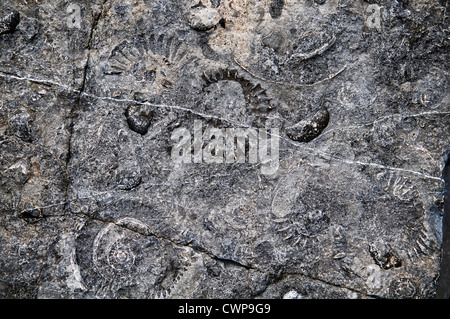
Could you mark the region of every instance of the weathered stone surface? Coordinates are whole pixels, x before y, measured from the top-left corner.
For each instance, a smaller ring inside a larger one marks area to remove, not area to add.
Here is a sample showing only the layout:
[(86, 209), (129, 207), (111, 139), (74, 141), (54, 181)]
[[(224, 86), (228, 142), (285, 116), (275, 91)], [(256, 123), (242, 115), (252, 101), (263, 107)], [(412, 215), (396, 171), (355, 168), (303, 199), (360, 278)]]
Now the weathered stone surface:
[[(12, 1), (0, 5), (0, 17), (17, 10), (21, 21), (13, 28), (11, 22), (0, 35), (0, 291), (1, 298), (434, 298), (440, 271), (444, 188), (442, 173), (449, 153), (448, 24), (445, 1), (430, 0), (410, 1), (278, 1), (228, 0), (216, 1), (134, 0), (74, 1)], [(225, 152), (222, 162), (208, 163), (207, 157), (217, 160), (221, 150), (196, 139), (197, 135), (232, 134), (231, 128), (261, 133), (268, 129), (271, 142), (279, 138), (279, 151), (268, 175), (261, 154), (252, 162), (251, 140), (235, 148), (248, 154), (243, 162)], [(173, 136), (181, 129), (191, 133), (189, 163), (174, 162), (174, 150), (180, 141)]]

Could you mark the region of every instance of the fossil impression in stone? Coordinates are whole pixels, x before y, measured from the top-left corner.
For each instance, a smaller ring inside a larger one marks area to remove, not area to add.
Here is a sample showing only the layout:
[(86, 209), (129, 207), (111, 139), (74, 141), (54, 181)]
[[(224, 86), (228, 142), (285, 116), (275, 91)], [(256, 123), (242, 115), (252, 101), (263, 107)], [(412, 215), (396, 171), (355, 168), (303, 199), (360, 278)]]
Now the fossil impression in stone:
[(216, 8), (219, 6), (219, 2), (209, 1), (194, 1), (195, 5), (191, 5), (188, 15), (188, 22), (191, 27), (195, 30), (200, 31), (205, 31), (211, 29), (218, 24), (221, 18)]
[(104, 75), (120, 78), (121, 82), (125, 81), (131, 85), (134, 91), (140, 91), (150, 93), (159, 93), (172, 87), (182, 74), (190, 74), (187, 70), (195, 61), (199, 59), (194, 52), (190, 51), (184, 43), (175, 34), (171, 35), (155, 32), (149, 35), (145, 34), (138, 35), (131, 40), (125, 40), (115, 47), (112, 51), (108, 60), (108, 64), (104, 71)]
[(329, 121), (329, 113), (327, 109), (322, 109), (315, 114), (309, 119), (303, 120), (299, 122), (292, 126), (286, 128), (286, 135), (291, 139), (295, 141), (302, 142), (309, 142), (318, 137), (327, 126)]
[(307, 212), (301, 211), (291, 212), (285, 217), (274, 221), (278, 224), (277, 231), (283, 235), (283, 239), (291, 242), (294, 247), (308, 238), (312, 238), (317, 236), (329, 227), (330, 219), (327, 214), (320, 210), (314, 210)]
[(153, 237), (150, 229), (145, 223), (133, 218), (125, 217), (107, 225), (97, 235), (93, 244), (93, 261), (95, 268), (105, 280), (126, 285), (140, 285), (147, 295), (153, 297), (166, 297), (170, 292), (171, 288), (181, 276), (183, 271), (188, 265), (182, 249), (178, 249), (170, 244)]
[(261, 84), (254, 82), (239, 74), (237, 70), (225, 68), (212, 71), (203, 72), (202, 77), (203, 82), (202, 87), (202, 94), (200, 104), (203, 108), (202, 112), (215, 112), (219, 113), (221, 108), (225, 107), (227, 110), (226, 118), (235, 122), (241, 123), (245, 125), (252, 125), (258, 127), (264, 127), (264, 124), (269, 115), (274, 109), (274, 105)]
[[(226, 18), (230, 25), (227, 32), (223, 31), (211, 36), (210, 45), (219, 49), (232, 52), (235, 60), (242, 68), (257, 78), (276, 83), (290, 85), (310, 85), (327, 80), (340, 73), (347, 63), (345, 53), (347, 48), (342, 48), (338, 38), (339, 30), (335, 28), (335, 20), (339, 17), (336, 13), (337, 3), (326, 3), (322, 1), (312, 5), (309, 1), (298, 3), (294, 7), (293, 3), (279, 0), (252, 2), (245, 3), (245, 11), (238, 14), (233, 14), (232, 8)], [(224, 37), (228, 37), (226, 42)]]
[(211, 84), (220, 82), (221, 81), (233, 81), (239, 84), (242, 88), (246, 103), (247, 107), (258, 110), (262, 112), (267, 112), (273, 109), (273, 107), (270, 102), (271, 100), (267, 95), (266, 91), (261, 86), (259, 83), (255, 85), (250, 81), (242, 76), (239, 75), (237, 70), (223, 69), (217, 70), (219, 71), (204, 72), (202, 77), (205, 82), (204, 87), (209, 87)]
[(153, 112), (148, 108), (150, 107), (146, 105), (134, 104), (128, 107), (125, 112), (125, 117), (126, 115), (128, 125), (131, 130), (144, 136), (148, 131), (153, 116)]

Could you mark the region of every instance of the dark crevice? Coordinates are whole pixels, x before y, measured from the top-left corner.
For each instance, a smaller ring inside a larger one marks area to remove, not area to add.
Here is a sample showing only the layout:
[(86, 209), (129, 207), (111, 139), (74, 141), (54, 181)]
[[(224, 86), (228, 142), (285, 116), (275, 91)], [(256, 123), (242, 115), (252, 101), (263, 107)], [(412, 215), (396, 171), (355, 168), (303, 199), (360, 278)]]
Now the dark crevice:
[(245, 265), (235, 260), (221, 257), (208, 253), (207, 254), (209, 255), (214, 259), (221, 262), (226, 265), (232, 265), (245, 268), (245, 269), (250, 270), (255, 270), (260, 272), (264, 272), (247, 265)]
[[(170, 238), (163, 236), (152, 231), (145, 232), (136, 228), (128, 227), (127, 225), (118, 223), (112, 219), (107, 219), (87, 214), (81, 213), (80, 214), (76, 214), (76, 216), (103, 223), (109, 224), (113, 224), (116, 226), (143, 236), (155, 237), (160, 240), (168, 242), (175, 246), (183, 248), (186, 247), (193, 249), (195, 252), (206, 255), (212, 259), (220, 262), (226, 265), (231, 265), (244, 268), (248, 271), (252, 270), (267, 275), (272, 278), (269, 283), (264, 289), (253, 296), (253, 298), (262, 295), (266, 291), (269, 286), (281, 281), (288, 276), (300, 276), (312, 281), (316, 281), (324, 284), (356, 293), (356, 294), (374, 298), (380, 298), (379, 296), (345, 286), (343, 286), (318, 278), (303, 273), (289, 272), (283, 272), (276, 275), (273, 273), (260, 269), (253, 265), (246, 265), (236, 260), (222, 257), (216, 255), (194, 241), (176, 241)], [(45, 215), (44, 218), (53, 217), (58, 217), (58, 215)]]
[(95, 30), (101, 17), (103, 12), (104, 6), (107, 0), (104, 0), (100, 7), (100, 11), (94, 15), (94, 16), (89, 36), (88, 45), (88, 52), (86, 62), (84, 66), (82, 81), (81, 85), (79, 90), (77, 90), (78, 94), (74, 102), (74, 106), (70, 109), (69, 118), (69, 126), (68, 128), (69, 134), (67, 142), (66, 170), (65, 191), (65, 202), (68, 202), (68, 197), (70, 182), (70, 177), (69, 166), (71, 161), (72, 153), (72, 142), (75, 120), (77, 116), (77, 112), (81, 107), (81, 98), (83, 94), (85, 89), (88, 69), (91, 57), (92, 45)]

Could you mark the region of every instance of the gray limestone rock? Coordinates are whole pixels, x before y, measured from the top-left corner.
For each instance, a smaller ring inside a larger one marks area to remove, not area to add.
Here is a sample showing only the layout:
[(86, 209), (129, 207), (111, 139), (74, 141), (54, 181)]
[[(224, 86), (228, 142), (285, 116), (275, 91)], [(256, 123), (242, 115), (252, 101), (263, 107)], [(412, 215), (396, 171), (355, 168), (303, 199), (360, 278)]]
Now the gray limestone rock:
[(0, 298), (432, 298), (436, 295), (442, 256), (445, 181), (442, 176), (449, 152), (450, 114), (448, 84), (449, 64), (447, 2), (435, 0), (397, 1), (185, 0), (140, 0), (9, 1), (0, 5)]

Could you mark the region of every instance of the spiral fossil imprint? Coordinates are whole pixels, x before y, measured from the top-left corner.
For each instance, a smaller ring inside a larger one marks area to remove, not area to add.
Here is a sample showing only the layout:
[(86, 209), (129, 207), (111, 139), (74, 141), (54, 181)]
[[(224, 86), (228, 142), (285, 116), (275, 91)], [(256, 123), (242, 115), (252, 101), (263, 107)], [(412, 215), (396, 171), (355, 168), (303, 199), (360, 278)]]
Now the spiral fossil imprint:
[(126, 217), (118, 220), (114, 223), (110, 223), (97, 234), (93, 244), (93, 265), (103, 278), (110, 282), (136, 286), (145, 291), (150, 297), (166, 297), (170, 292), (172, 287), (180, 278), (188, 265), (187, 259), (183, 258), (183, 252), (172, 245), (152, 236), (150, 228), (144, 223), (134, 218)]
[(137, 248), (134, 244), (133, 239), (137, 239), (136, 234), (132, 233), (123, 227), (132, 227), (148, 233), (148, 227), (140, 221), (129, 218), (124, 218), (119, 220), (115, 223), (111, 223), (100, 231), (94, 241), (93, 254), (93, 258), (94, 264), (103, 277), (112, 278), (116, 275), (125, 275), (125, 273), (134, 273), (137, 271), (136, 264), (136, 254), (138, 253)]

